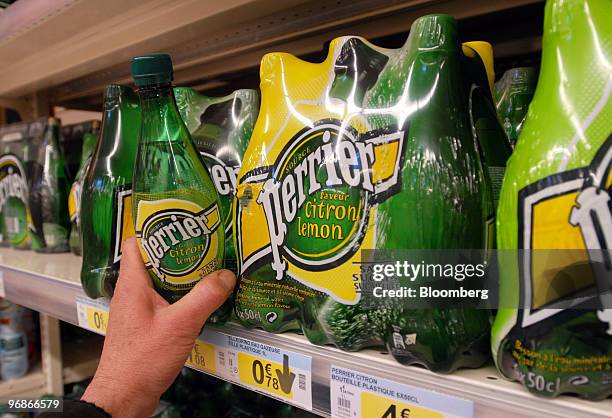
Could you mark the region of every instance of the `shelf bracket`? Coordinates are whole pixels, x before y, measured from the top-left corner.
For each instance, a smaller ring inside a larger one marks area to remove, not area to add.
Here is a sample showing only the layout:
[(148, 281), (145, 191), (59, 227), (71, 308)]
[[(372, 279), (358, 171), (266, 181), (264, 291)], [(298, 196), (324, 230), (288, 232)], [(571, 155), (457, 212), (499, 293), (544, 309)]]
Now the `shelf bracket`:
[(63, 382), (63, 369), (59, 320), (42, 313), (40, 313), (41, 347), (43, 375), (44, 375), (44, 388), (45, 394), (50, 394), (60, 396), (64, 395)]

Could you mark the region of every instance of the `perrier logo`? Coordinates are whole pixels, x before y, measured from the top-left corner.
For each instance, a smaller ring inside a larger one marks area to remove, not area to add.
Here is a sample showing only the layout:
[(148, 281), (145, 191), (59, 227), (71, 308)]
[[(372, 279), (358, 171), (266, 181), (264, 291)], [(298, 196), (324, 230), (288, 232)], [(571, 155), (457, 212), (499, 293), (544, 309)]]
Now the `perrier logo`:
[(5, 154), (0, 159), (0, 208), (4, 207), (4, 205), (9, 198), (13, 197), (18, 199), (26, 205), (28, 201), (28, 187), (23, 166), (18, 158), (11, 154)]
[[(532, 251), (525, 251), (525, 261), (521, 266), (522, 297), (528, 309), (519, 311), (522, 327), (528, 327), (564, 311), (560, 307), (574, 306), (594, 295), (599, 298), (604, 307), (612, 307), (612, 260), (609, 255), (612, 244), (612, 134), (601, 146), (588, 166), (552, 175), (522, 189), (519, 194), (519, 248), (529, 250), (564, 249), (573, 251), (563, 252), (563, 257), (536, 257)], [(612, 336), (612, 309), (598, 311), (599, 320), (611, 323), (608, 331)]]
[(139, 239), (145, 258), (146, 267), (153, 271), (163, 286), (176, 289), (187, 288), (203, 276), (217, 269), (217, 255), (219, 247), (218, 236), (215, 232), (221, 223), (219, 208), (216, 203), (207, 208), (203, 208), (192, 202), (176, 199), (165, 199), (154, 201), (139, 200), (136, 224), (136, 235)]
[[(241, 179), (239, 197), (244, 200), (250, 193), (257, 207), (247, 208), (237, 204), (237, 232), (238, 254), (243, 275), (265, 262), (270, 264), (278, 281), (288, 275), (313, 287), (323, 290), (345, 303), (355, 303), (357, 297), (340, 284), (340, 277), (353, 278), (349, 270), (335, 271), (334, 284), (330, 280), (320, 283), (324, 276), (319, 273), (353, 264), (349, 261), (358, 252), (368, 235), (367, 245), (372, 245), (373, 232), (368, 230), (372, 208), (400, 190), (400, 174), (406, 131), (372, 131), (360, 134), (355, 129), (336, 120), (320, 120), (312, 128), (308, 127), (295, 134), (280, 153), (273, 165), (248, 173)], [(260, 219), (267, 228), (260, 232), (269, 238), (261, 248), (252, 248), (262, 240), (253, 237), (255, 228), (259, 232)], [(243, 236), (244, 223), (249, 223), (249, 236)]]

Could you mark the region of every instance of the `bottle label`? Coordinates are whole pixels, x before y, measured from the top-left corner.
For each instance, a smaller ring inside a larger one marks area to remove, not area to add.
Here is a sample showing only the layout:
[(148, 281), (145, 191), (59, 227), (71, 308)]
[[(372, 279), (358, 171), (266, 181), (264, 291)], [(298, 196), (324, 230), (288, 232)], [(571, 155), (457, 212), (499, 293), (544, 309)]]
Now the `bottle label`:
[(134, 224), (132, 216), (132, 194), (131, 185), (124, 185), (116, 188), (114, 193), (113, 212), (113, 231), (111, 245), (112, 256), (111, 261), (118, 266), (121, 258), (123, 244), (129, 237), (134, 236)]
[(240, 202), (237, 206), (237, 252), (241, 265), (241, 275), (264, 263), (270, 263), (277, 280), (290, 276), (312, 288), (319, 289), (344, 304), (356, 304), (359, 300), (358, 284), (352, 282), (357, 272), (361, 248), (375, 248), (375, 229), (369, 226), (375, 216), (375, 206), (400, 190), (400, 170), (406, 131), (372, 131), (362, 134), (336, 120), (327, 119), (317, 122), (313, 128), (302, 129), (288, 143), (271, 166), (248, 173), (242, 178), (238, 194)]
[(68, 206), (69, 210), (69, 214), (71, 223), (78, 225), (79, 221), (80, 200), (81, 192), (81, 186), (79, 182), (75, 181), (72, 185), (69, 196)]
[[(532, 261), (529, 250), (525, 252), (525, 268), (521, 270), (522, 298), (526, 301), (532, 301), (530, 308), (519, 310), (519, 324), (524, 328), (536, 324), (562, 312), (555, 303), (573, 295), (578, 291), (601, 298), (604, 306), (611, 306), (612, 300), (608, 300), (612, 292), (612, 266), (599, 260), (589, 260), (590, 253), (586, 250), (603, 250), (605, 255), (612, 245), (612, 134), (599, 149), (589, 166), (554, 174), (524, 188), (519, 193), (519, 249), (533, 250), (554, 248), (585, 251), (573, 251), (562, 257), (550, 257), (544, 263), (541, 257)], [(571, 276), (574, 286), (555, 286), (554, 279), (563, 276)], [(598, 317), (603, 323), (610, 320), (610, 314), (600, 310)], [(585, 266), (578, 270), (575, 266)]]
[(216, 203), (206, 208), (201, 207), (193, 202), (177, 199), (152, 200), (154, 201), (140, 200), (138, 203), (136, 221), (136, 233), (145, 262), (146, 267), (153, 272), (163, 287), (170, 289), (187, 289), (204, 276), (219, 268), (217, 256), (219, 248), (218, 235), (213, 233), (220, 227), (222, 221), (220, 211)]
[(11, 154), (5, 154), (0, 159), (0, 208), (2, 208), (6, 226), (7, 238), (10, 244), (18, 247), (28, 245), (29, 241), (28, 228), (32, 226), (28, 206), (28, 186), (24, 167), (19, 158)]
[(232, 165), (214, 155), (204, 152), (200, 152), (209, 171), (212, 179), (221, 201), (223, 213), (223, 220), (225, 227), (226, 240), (232, 237), (232, 219), (231, 202), (236, 191), (237, 181), (237, 176), (240, 169), (240, 165)]

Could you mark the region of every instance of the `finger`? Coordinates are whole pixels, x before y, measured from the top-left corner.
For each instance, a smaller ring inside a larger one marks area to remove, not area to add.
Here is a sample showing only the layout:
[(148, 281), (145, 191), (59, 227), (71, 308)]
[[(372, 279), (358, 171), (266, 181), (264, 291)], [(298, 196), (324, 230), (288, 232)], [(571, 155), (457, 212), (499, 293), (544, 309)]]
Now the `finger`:
[(167, 317), (172, 319), (173, 323), (183, 323), (191, 327), (194, 333), (198, 333), (203, 324), (214, 311), (221, 306), (231, 293), (236, 283), (236, 276), (230, 270), (219, 270), (205, 277), (188, 293), (178, 301), (168, 307)]
[(124, 242), (122, 249), (122, 253), (120, 267), (120, 272), (116, 287), (115, 293), (123, 294), (128, 293), (133, 289), (142, 289), (146, 287), (152, 288), (153, 286), (151, 279), (146, 269), (135, 237), (131, 237)]

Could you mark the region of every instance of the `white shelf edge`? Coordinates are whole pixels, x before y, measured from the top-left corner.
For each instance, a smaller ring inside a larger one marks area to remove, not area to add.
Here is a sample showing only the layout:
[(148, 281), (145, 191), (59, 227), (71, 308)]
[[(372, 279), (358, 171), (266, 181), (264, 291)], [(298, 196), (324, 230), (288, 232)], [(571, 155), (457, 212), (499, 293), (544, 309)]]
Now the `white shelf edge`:
[[(519, 384), (502, 379), (492, 366), (471, 370), (463, 370), (447, 375), (437, 374), (421, 368), (399, 365), (392, 357), (373, 350), (366, 350), (358, 352), (345, 352), (332, 347), (311, 345), (304, 336), (290, 333), (272, 334), (256, 329), (248, 330), (233, 323), (218, 329), (222, 332), (312, 357), (313, 412), (325, 415), (329, 414), (329, 375), (331, 365), (340, 366), (429, 390), (474, 401), (475, 407), (475, 417), (516, 418), (523, 417), (527, 418), (546, 417), (599, 418), (612, 417), (612, 399), (595, 402), (564, 396), (553, 399), (545, 399), (531, 394)], [(79, 281), (80, 258), (70, 254), (59, 254), (49, 255), (0, 248), (0, 269), (3, 273), (7, 299), (78, 326), (75, 298), (84, 294)]]

